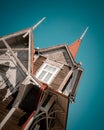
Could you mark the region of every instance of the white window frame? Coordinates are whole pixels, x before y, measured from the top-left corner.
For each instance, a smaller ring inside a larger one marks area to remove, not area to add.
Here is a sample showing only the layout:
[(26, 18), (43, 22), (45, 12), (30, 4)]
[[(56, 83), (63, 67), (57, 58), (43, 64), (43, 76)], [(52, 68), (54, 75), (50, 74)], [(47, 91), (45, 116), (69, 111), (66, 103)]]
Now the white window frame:
[[(53, 80), (56, 75), (59, 71), (60, 69), (57, 67), (47, 63), (44, 63), (40, 68), (38, 72), (36, 74), (36, 78), (40, 80), (42, 82), (48, 84), (50, 84)], [(53, 72), (51, 72), (45, 69), (44, 69), (47, 65), (51, 67), (57, 69)], [(52, 75), (47, 82), (45, 81), (44, 81), (46, 76), (49, 74), (50, 72)], [(40, 74), (43, 72), (44, 70), (46, 73), (42, 79), (39, 79)]]

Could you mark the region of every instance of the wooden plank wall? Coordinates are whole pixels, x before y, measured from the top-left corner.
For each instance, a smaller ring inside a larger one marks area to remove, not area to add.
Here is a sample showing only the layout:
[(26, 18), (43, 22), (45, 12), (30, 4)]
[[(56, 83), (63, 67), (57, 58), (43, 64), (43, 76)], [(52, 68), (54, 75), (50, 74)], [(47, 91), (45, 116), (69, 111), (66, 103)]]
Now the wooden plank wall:
[(34, 72), (36, 75), (36, 73), (41, 66), (44, 62), (46, 59), (47, 58), (41, 56), (38, 58), (37, 59), (34, 64)]
[(13, 99), (11, 95), (7, 100), (6, 99), (3, 103), (2, 101), (5, 96), (7, 89), (6, 91), (6, 87), (5, 89), (0, 89), (0, 123), (9, 111), (10, 109), (7, 107), (12, 100)]
[[(56, 77), (55, 77), (50, 85), (54, 90), (58, 89), (61, 84), (70, 70), (69, 66), (65, 65), (61, 68), (63, 69), (60, 69), (60, 70)], [(46, 59), (46, 58), (41, 56), (35, 61), (34, 65), (35, 69), (34, 67), (35, 71), (35, 75), (36, 73), (39, 69)]]
[[(12, 96), (10, 96), (4, 101), (2, 101), (6, 93), (7, 89), (8, 88), (3, 89), (0, 89), (0, 124), (2, 121), (8, 113), (12, 107), (12, 105), (15, 99), (16, 95), (16, 94)], [(21, 125), (18, 124), (20, 119), (20, 118), (24, 116), (25, 112), (24, 113), (21, 109), (17, 109), (12, 116), (4, 126), (2, 129), (3, 130), (20, 130)]]
[(52, 88), (56, 90), (57, 89), (58, 89), (63, 81), (70, 70), (68, 66), (66, 65), (63, 66), (63, 67), (59, 72), (53, 81), (50, 85), (51, 87), (52, 85)]
[(28, 50), (18, 50), (17, 52), (17, 56), (22, 63), (25, 67), (27, 70), (28, 68)]
[(17, 109), (13, 114), (6, 124), (4, 126), (2, 129), (3, 130), (21, 130), (21, 125), (19, 125), (19, 118), (20, 120), (22, 116), (25, 115), (25, 111), (24, 113), (21, 109)]

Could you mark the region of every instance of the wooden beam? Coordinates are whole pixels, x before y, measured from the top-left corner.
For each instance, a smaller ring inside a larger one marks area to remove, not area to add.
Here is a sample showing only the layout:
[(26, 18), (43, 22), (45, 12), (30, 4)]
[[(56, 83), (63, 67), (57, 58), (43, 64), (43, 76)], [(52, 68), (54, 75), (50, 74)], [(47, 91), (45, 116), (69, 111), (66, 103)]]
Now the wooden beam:
[(45, 17), (43, 17), (40, 21), (30, 28), (23, 36), (24, 39), (31, 31), (32, 29), (32, 31), (40, 25), (45, 19)]
[(32, 56), (31, 58), (32, 48), (32, 29), (29, 33), (29, 46), (28, 51), (29, 49), (28, 54), (28, 73), (31, 74), (31, 64), (32, 58), (31, 60)]
[(2, 121), (0, 124), (0, 130), (2, 129), (2, 128), (6, 123), (12, 115), (16, 109), (17, 108), (12, 108), (6, 116)]
[(40, 108), (42, 112), (43, 111), (44, 111), (48, 113), (49, 110), (52, 106), (56, 99), (56, 97), (57, 96), (53, 95), (45, 106), (46, 107), (42, 107)]
[(4, 39), (8, 39), (9, 38), (18, 36), (23, 34), (24, 36), (24, 32), (25, 33), (29, 30), (31, 29), (29, 28), (22, 30), (18, 32), (11, 34), (1, 37), (0, 40), (1, 41)]
[[(23, 51), (21, 50), (26, 51), (29, 49), (27, 48), (12, 48), (12, 51), (18, 51), (20, 50)], [(9, 49), (5, 48), (7, 49), (0, 49), (0, 51), (7, 51)]]
[[(7, 40), (3, 39), (2, 40), (7, 48), (11, 53), (12, 55), (15, 59), (18, 64), (24, 73), (25, 76), (30, 76), (30, 78), (35, 84), (40, 86), (40, 84), (41, 83), (37, 82), (36, 78), (34, 78), (30, 75), (32, 74), (29, 74), (27, 70), (21, 62), (17, 57), (17, 55), (16, 57), (13, 51), (6, 41)], [(31, 65), (30, 68), (31, 70)], [(30, 40), (30, 42), (31, 42), (31, 41)], [(31, 49), (31, 48), (30, 47), (30, 49)], [(30, 54), (30, 56), (31, 56), (31, 55)], [(29, 69), (29, 71), (30, 71), (30, 70)]]
[(18, 64), (21, 68), (25, 75), (29, 74), (28, 73), (28, 71), (27, 70), (21, 62), (14, 53), (11, 48), (8, 44), (5, 39), (2, 39), (2, 40), (7, 48), (11, 53), (12, 55), (15, 59)]
[(62, 90), (69, 79), (71, 75), (73, 72), (73, 70), (71, 69), (63, 81), (58, 89), (58, 91), (62, 93)]

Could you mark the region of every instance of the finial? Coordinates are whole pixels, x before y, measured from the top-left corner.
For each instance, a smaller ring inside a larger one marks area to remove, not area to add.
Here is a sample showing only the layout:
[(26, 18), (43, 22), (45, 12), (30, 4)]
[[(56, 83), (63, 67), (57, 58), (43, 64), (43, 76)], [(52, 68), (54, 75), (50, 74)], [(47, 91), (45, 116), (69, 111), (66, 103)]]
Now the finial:
[(43, 17), (40, 21), (30, 28), (23, 36), (24, 39), (31, 31), (32, 30), (33, 30), (40, 24), (44, 21), (46, 17)]
[(86, 33), (88, 29), (88, 26), (83, 33), (80, 38), (82, 40)]
[(33, 30), (40, 24), (44, 21), (46, 17), (43, 17), (39, 22), (32, 27), (32, 31)]

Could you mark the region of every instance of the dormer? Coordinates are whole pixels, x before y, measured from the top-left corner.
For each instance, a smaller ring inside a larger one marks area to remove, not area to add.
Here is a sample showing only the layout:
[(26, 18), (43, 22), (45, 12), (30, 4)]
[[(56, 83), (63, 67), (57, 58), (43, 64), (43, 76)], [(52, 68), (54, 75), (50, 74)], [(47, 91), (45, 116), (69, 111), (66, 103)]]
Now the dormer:
[[(34, 76), (42, 83), (44, 83), (48, 85), (49, 89), (51, 89), (58, 92), (58, 93), (62, 94), (66, 96), (68, 96), (73, 93), (74, 96), (79, 80), (76, 84), (77, 77), (78, 79), (77, 75), (78, 75), (80, 79), (80, 77), (82, 73), (83, 69), (80, 67), (78, 65), (74, 59), (69, 49), (69, 45), (68, 47), (67, 44), (63, 44), (52, 47), (46, 48), (37, 50), (36, 48), (35, 53), (34, 60), (35, 58), (34, 65), (34, 72), (35, 70)], [(73, 86), (71, 85), (72, 83), (73, 85)]]

